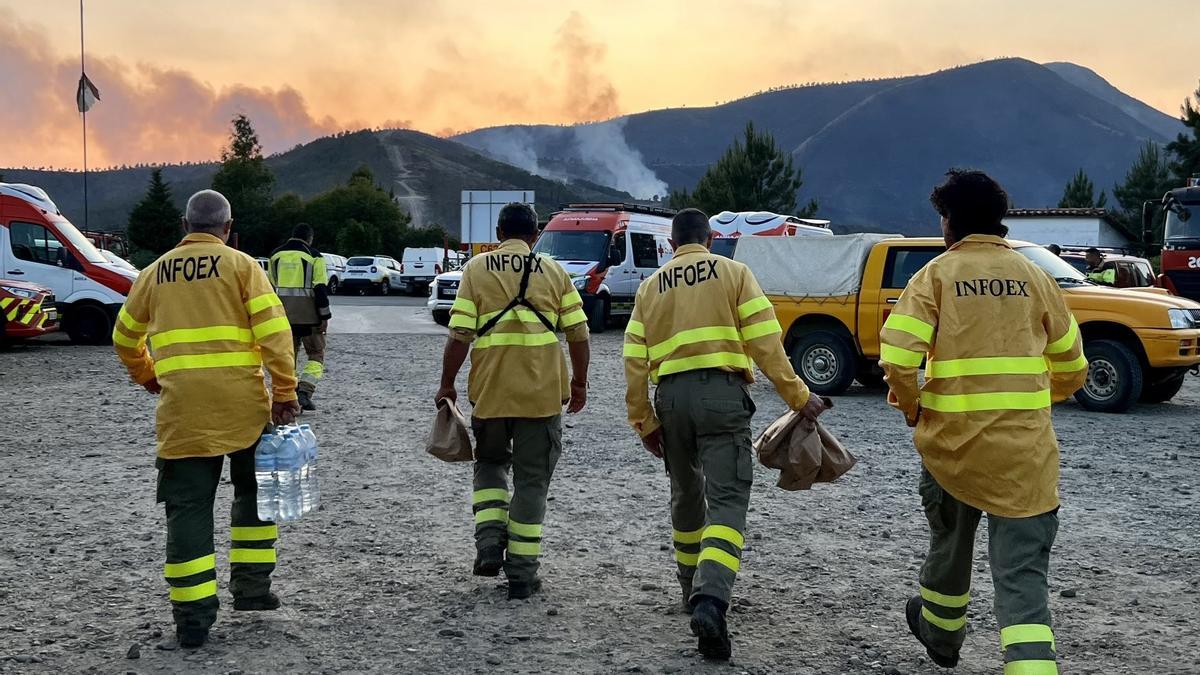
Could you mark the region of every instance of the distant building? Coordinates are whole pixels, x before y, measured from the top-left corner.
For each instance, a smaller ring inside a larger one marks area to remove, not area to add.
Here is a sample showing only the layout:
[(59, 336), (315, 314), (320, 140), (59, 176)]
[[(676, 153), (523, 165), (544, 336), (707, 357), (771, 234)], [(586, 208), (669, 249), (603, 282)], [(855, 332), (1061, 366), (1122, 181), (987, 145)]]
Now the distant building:
[(1003, 221), (1009, 228), (1009, 238), (1021, 240), (1042, 245), (1057, 244), (1064, 246), (1091, 246), (1113, 248), (1128, 248), (1134, 244), (1121, 230), (1110, 212), (1102, 208), (1054, 208), (1050, 209), (1011, 209)]

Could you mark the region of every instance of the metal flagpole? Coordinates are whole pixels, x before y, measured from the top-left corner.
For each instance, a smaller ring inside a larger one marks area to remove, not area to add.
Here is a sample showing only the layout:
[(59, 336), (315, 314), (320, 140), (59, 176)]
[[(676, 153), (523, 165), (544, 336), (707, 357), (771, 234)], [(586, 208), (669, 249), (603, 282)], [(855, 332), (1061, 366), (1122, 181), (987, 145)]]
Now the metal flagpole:
[[(87, 112), (85, 108), (82, 112), (83, 147), (83, 190), (84, 212), (84, 229), (88, 230), (88, 197), (87, 176), (88, 172), (87, 155), (87, 129), (86, 118)], [(84, 51), (84, 11), (83, 0), (80, 0), (80, 35), (81, 57), (81, 78), (86, 76), (85, 70)], [(86, 106), (80, 106), (82, 109)]]

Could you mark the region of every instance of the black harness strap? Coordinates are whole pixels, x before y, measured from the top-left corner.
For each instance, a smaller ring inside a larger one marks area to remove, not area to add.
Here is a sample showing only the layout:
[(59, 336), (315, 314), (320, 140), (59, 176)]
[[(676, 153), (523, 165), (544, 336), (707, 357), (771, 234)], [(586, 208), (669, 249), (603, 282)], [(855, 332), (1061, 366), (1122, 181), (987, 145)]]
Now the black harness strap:
[(526, 295), (534, 261), (532, 252), (525, 260), (525, 266), (517, 296), (508, 303), (505, 308), (486, 322), (477, 332), (477, 337), (482, 337), (492, 330), (507, 313), (519, 307), (525, 307), (534, 313), (546, 329), (552, 333), (556, 331), (553, 324), (526, 299)]

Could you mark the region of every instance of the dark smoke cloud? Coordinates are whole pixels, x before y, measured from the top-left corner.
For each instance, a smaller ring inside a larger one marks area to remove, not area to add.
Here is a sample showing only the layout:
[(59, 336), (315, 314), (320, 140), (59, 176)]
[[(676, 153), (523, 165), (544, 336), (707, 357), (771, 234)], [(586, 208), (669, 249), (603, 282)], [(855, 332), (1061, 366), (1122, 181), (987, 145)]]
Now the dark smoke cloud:
[[(89, 58), (88, 75), (101, 91), (101, 100), (89, 113), (89, 165), (101, 166), (119, 163), (162, 162), (216, 159), (226, 141), (232, 116), (242, 112), (252, 119), (266, 153), (280, 151), (343, 127), (331, 118), (313, 118), (301, 94), (290, 86), (274, 89), (237, 85), (215, 88), (185, 71), (140, 63), (132, 66), (112, 58)], [(54, 53), (45, 32), (19, 22), (11, 11), (0, 10), (0, 129), (6, 130), (0, 146), (0, 166), (78, 166), (81, 162), (80, 118), (73, 101), (80, 63)]]

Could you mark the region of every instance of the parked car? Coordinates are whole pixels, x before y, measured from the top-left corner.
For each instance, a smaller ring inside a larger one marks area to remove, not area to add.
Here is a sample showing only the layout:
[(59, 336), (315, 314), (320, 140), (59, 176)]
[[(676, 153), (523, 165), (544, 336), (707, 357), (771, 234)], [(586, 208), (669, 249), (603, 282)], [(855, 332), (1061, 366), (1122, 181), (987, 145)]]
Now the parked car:
[(347, 291), (363, 293), (369, 291), (385, 295), (394, 290), (400, 290), (404, 287), (399, 263), (390, 256), (357, 256), (349, 258), (346, 263), (345, 274), (339, 285)]
[[(1105, 259), (1101, 266), (1101, 270), (1116, 269), (1116, 282), (1114, 286), (1120, 288), (1145, 288), (1155, 286), (1155, 275), (1150, 261), (1144, 258), (1120, 254), (1106, 254)], [(1084, 251), (1064, 250), (1059, 257), (1082, 273), (1087, 274), (1087, 264)]]
[(330, 253), (321, 253), (325, 263), (328, 282), (327, 286), (330, 294), (336, 294), (341, 287), (341, 283), (345, 275), (347, 260), (345, 257)]
[(426, 306), (431, 312), (433, 320), (439, 325), (448, 326), (450, 318), (450, 312), (457, 295), (462, 276), (462, 271), (453, 271), (438, 275), (430, 286), (430, 295)]
[(269, 275), (269, 267), (270, 263), (268, 258), (264, 257), (256, 257), (255, 260), (258, 265)]
[(415, 295), (427, 290), (436, 276), (444, 272), (459, 268), (465, 256), (460, 252), (438, 247), (422, 248), (411, 247), (404, 250), (400, 268), (404, 283), (404, 289), (407, 294)]
[(58, 317), (55, 297), (51, 289), (40, 285), (14, 280), (0, 279), (0, 343), (13, 339), (25, 339), (37, 337), (58, 330)]

